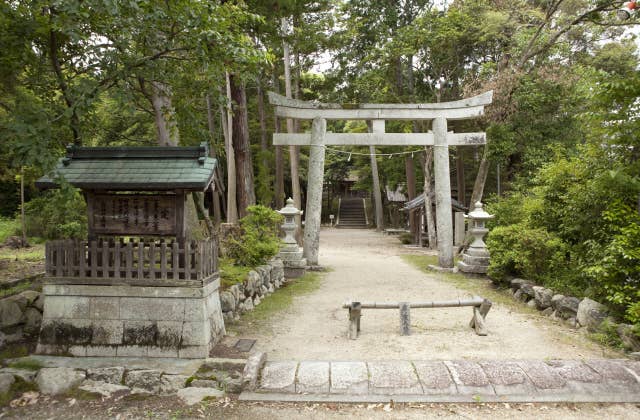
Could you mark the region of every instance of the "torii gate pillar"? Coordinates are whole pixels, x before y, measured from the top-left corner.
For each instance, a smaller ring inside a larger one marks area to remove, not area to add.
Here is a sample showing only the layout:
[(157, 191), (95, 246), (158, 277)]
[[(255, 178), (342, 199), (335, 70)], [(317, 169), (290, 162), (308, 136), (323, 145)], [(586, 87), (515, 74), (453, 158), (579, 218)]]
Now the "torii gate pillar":
[(447, 141), (447, 122), (446, 118), (440, 117), (433, 120), (432, 128), (434, 136), (434, 165), (435, 187), (437, 231), (438, 259), (439, 266), (445, 268), (452, 268), (454, 263), (453, 254), (453, 238), (450, 177), (449, 158), (449, 153)]
[(319, 241), (319, 235), (321, 224), (322, 194), (324, 174), (325, 150), (324, 143), (324, 139), (326, 131), (326, 122), (325, 118), (315, 117), (312, 123), (309, 164), (305, 225), (304, 230), (303, 254), (309, 265), (318, 265)]

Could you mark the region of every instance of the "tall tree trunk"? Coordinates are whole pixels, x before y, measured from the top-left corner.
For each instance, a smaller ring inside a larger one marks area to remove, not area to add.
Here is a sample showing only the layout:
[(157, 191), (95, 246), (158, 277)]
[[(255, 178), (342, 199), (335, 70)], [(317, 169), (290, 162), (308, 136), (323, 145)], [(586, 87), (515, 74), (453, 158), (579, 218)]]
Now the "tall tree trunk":
[(24, 247), (28, 246), (26, 228), (25, 202), (24, 173), (24, 167), (21, 167), (20, 176), (20, 193), (21, 207), (20, 205), (21, 211), (21, 221), (22, 237), (21, 246)]
[[(415, 198), (416, 194), (416, 182), (414, 160), (412, 156), (408, 155), (405, 158), (405, 171), (407, 182), (407, 189), (408, 199), (411, 200)], [(414, 243), (419, 243), (419, 234), (418, 223), (416, 215), (416, 212), (410, 212), (409, 217), (410, 231), (414, 238)]]
[[(284, 169), (283, 146), (275, 146), (275, 205), (276, 209), (280, 209), (284, 207)], [(273, 77), (273, 87), (275, 92), (279, 94), (279, 82), (275, 71)], [(274, 119), (274, 133), (280, 133), (280, 121), (277, 115)]]
[(373, 183), (373, 191), (375, 204), (375, 208), (376, 230), (381, 232), (384, 228), (384, 223), (383, 214), (382, 199), (378, 169), (377, 165), (376, 154), (374, 146), (369, 146), (371, 166)]
[[(257, 86), (257, 107), (260, 130), (260, 139), (261, 161), (261, 168), (258, 174), (259, 177), (264, 176), (264, 182), (267, 182), (266, 189), (271, 190), (268, 179), (269, 181), (271, 178), (271, 174), (268, 156), (268, 150), (267, 129), (264, 105), (264, 93), (262, 87), (262, 82), (260, 78), (257, 78), (256, 82)], [(261, 199), (266, 206), (272, 204), (269, 196), (269, 200), (265, 200), (265, 197), (261, 197)]]
[(221, 108), (223, 130), (225, 139), (227, 163), (227, 223), (237, 223), (238, 219), (236, 196), (236, 177), (235, 160), (232, 139), (232, 133), (233, 129), (231, 109), (231, 90), (228, 72), (226, 78), (226, 87), (227, 107), (226, 114)]
[[(299, 176), (299, 159), (298, 146), (289, 146), (290, 165), (291, 175), (292, 189), (294, 204), (298, 209), (302, 209), (301, 198), (301, 194)], [(285, 94), (287, 98), (291, 99), (292, 97), (291, 74), (290, 69), (290, 49), (287, 42), (283, 40), (283, 44), (285, 87)], [(299, 244), (300, 243), (302, 234), (301, 227), (301, 216), (296, 216), (297, 229), (296, 230), (296, 238)], [(287, 133), (294, 133), (293, 119), (287, 119)], [(287, 23), (285, 18), (282, 18), (281, 22), (283, 33), (287, 34)]]
[(233, 101), (232, 140), (235, 155), (237, 199), (238, 212), (239, 218), (247, 216), (247, 207), (256, 204), (254, 185), (253, 167), (249, 136), (246, 94), (244, 83), (236, 75), (230, 75), (231, 97)]
[(164, 83), (160, 82), (151, 82), (150, 98), (154, 113), (158, 144), (162, 146), (177, 146), (179, 143), (179, 133), (176, 121), (175, 112), (172, 103), (170, 87)]
[[(214, 184), (212, 186), (212, 202), (214, 218), (214, 222), (216, 226), (220, 224), (222, 218), (220, 200), (221, 202), (222, 189), (213, 187), (220, 184), (221, 174), (220, 165), (216, 165)], [(212, 142), (210, 149), (210, 156), (217, 159), (217, 156), (215, 144), (215, 120), (210, 95), (206, 95), (207, 117), (208, 127)]]
[(478, 171), (475, 182), (470, 204), (470, 210), (474, 207), (475, 203), (482, 200), (485, 185), (489, 170), (488, 145), (485, 145), (482, 157), (479, 166)]
[(433, 162), (433, 147), (426, 146), (425, 151), (424, 178), (425, 210), (425, 215), (427, 227), (427, 231), (429, 246), (430, 249), (437, 249), (437, 234), (435, 226), (435, 221), (434, 217), (432, 196), (433, 192), (432, 184)]
[(466, 198), (465, 193), (466, 186), (465, 182), (464, 161), (463, 148), (459, 146), (456, 149), (456, 176), (457, 196), (457, 200), (463, 205), (465, 205)]

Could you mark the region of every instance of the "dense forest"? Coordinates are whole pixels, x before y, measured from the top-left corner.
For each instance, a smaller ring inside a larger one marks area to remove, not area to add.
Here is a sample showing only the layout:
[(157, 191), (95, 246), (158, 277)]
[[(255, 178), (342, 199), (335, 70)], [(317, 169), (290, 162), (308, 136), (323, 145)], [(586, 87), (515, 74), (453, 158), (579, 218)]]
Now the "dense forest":
[[(634, 17), (621, 21), (616, 15), (621, 1), (528, 0), (513, 2), (495, 0), (436, 2), (421, 0), (265, 1), (33, 0), (0, 3), (0, 215), (13, 219), (24, 207), (29, 236), (71, 237), (83, 234), (83, 200), (71, 187), (43, 194), (33, 187), (33, 181), (51, 169), (68, 144), (87, 146), (149, 145), (197, 145), (205, 140), (220, 163), (213, 205), (216, 220), (237, 221), (253, 203), (279, 209), (290, 195), (303, 207), (308, 149), (272, 147), (272, 132), (305, 132), (308, 123), (276, 120), (265, 94), (270, 90), (292, 98), (349, 104), (372, 102), (405, 103), (450, 101), (494, 90), (494, 102), (480, 121), (452, 123), (453, 131), (487, 131), (487, 147), (451, 148), (452, 181), (457, 199), (467, 205), (481, 198), (496, 216), (488, 241), (493, 257), (490, 275), (498, 281), (518, 274), (561, 290), (605, 300), (628, 322), (640, 325), (640, 79)], [(397, 187), (411, 175), (419, 180), (416, 194), (430, 187), (431, 151), (378, 146), (378, 168), (381, 186)], [(369, 149), (353, 147), (327, 153), (325, 182), (339, 181), (351, 173), (358, 174), (358, 188), (372, 190)], [(431, 128), (412, 122), (389, 122), (387, 132), (422, 132)], [(329, 132), (366, 132), (365, 124), (329, 121)], [(26, 202), (21, 207), (21, 184)]]

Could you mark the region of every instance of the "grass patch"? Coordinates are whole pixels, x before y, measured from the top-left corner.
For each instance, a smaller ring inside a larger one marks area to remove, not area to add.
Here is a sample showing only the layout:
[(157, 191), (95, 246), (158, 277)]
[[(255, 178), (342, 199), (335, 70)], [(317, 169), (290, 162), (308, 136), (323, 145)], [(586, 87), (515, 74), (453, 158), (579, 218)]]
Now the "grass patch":
[(0, 248), (0, 259), (5, 259), (15, 261), (21, 261), (34, 262), (44, 260), (45, 244), (37, 244), (30, 247), (24, 248), (12, 249), (8, 247)]
[(251, 311), (242, 315), (241, 320), (236, 324), (231, 324), (230, 329), (240, 329), (244, 326), (263, 323), (277, 313), (287, 308), (292, 304), (294, 297), (305, 295), (311, 293), (320, 287), (321, 274), (316, 272), (308, 272), (303, 276), (296, 280), (289, 282), (269, 296), (265, 296), (260, 304)]
[(475, 278), (467, 277), (460, 273), (437, 273), (429, 269), (427, 265), (438, 265), (438, 257), (430, 255), (409, 255), (400, 255), (405, 261), (423, 272), (433, 275), (435, 274), (439, 278), (456, 287), (467, 291), (472, 294), (488, 299), (494, 303), (499, 303), (511, 309), (530, 314), (541, 315), (537, 310), (528, 307), (513, 299), (511, 295), (507, 294), (505, 289), (498, 288), (487, 278)]
[(10, 345), (6, 348), (0, 351), (0, 364), (3, 364), (4, 360), (11, 359), (25, 357), (29, 355), (29, 350), (27, 345), (22, 344), (18, 345)]
[(40, 361), (30, 358), (24, 358), (11, 363), (8, 366), (12, 368), (19, 369), (35, 371), (40, 370), (44, 365)]
[(27, 281), (6, 289), (0, 289), (0, 298), (17, 294), (23, 291), (28, 290), (32, 287), (32, 283), (28, 281)]
[(68, 398), (73, 398), (79, 401), (93, 401), (103, 399), (100, 393), (90, 392), (76, 388), (73, 388), (64, 395)]
[(222, 288), (225, 289), (234, 285), (241, 283), (246, 279), (249, 272), (252, 268), (243, 266), (239, 266), (235, 265), (233, 260), (229, 258), (219, 258), (219, 268), (221, 284)]
[(14, 377), (15, 381), (10, 388), (8, 392), (0, 395), (0, 407), (8, 406), (9, 402), (18, 397), (25, 392), (34, 391), (38, 391), (37, 385), (34, 383), (24, 381), (21, 377)]
[(2, 243), (10, 236), (15, 236), (19, 234), (20, 230), (20, 224), (16, 219), (0, 218), (0, 243)]

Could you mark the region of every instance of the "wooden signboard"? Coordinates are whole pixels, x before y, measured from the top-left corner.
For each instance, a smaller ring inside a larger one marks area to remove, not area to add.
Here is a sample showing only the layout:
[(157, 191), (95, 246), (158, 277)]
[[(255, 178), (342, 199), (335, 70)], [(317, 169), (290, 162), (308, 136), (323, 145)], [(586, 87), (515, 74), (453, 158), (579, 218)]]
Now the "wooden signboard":
[(154, 195), (132, 194), (88, 194), (87, 199), (90, 236), (109, 235), (176, 236), (180, 227), (183, 199), (183, 195)]

